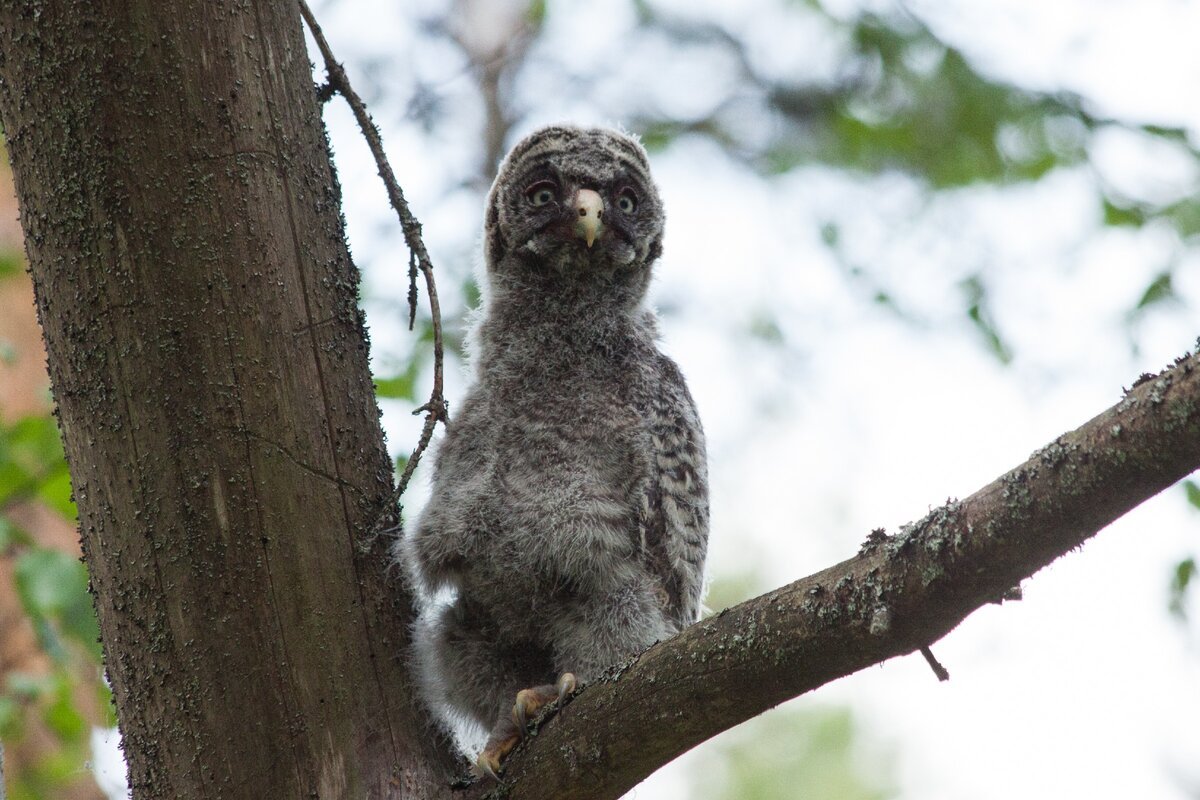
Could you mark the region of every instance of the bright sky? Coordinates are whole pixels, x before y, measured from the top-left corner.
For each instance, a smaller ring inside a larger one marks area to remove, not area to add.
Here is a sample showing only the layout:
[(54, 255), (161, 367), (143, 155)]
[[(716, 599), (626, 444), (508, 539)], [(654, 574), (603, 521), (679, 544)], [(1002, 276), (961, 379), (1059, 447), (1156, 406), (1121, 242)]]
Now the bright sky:
[[(1080, 168), (1005, 191), (966, 189), (941, 197), (917, 215), (917, 194), (905, 179), (854, 180), (826, 170), (806, 168), (769, 184), (749, 175), (710, 144), (685, 140), (653, 160), (669, 216), (666, 250), (652, 297), (666, 308), (665, 345), (688, 376), (709, 434), (713, 495), (712, 572), (715, 578), (754, 571), (762, 591), (850, 556), (870, 528), (896, 529), (951, 496), (964, 497), (1111, 404), (1140, 372), (1159, 369), (1195, 342), (1200, 301), (1200, 258), (1187, 253), (1174, 277), (1187, 305), (1138, 327), (1136, 352), (1120, 321), (1178, 246), (1167, 233), (1098, 231), (1092, 173)], [(953, 679), (940, 685), (918, 656), (889, 662), (792, 702), (804, 705), (848, 704), (869, 741), (894, 750), (901, 798), (936, 800), (1039, 798), (1195, 798), (1200, 791), (1200, 626), (1185, 629), (1166, 614), (1166, 586), (1172, 565), (1199, 550), (1200, 519), (1177, 488), (1146, 504), (1025, 584), (1024, 601), (981, 610), (933, 648)], [(1200, 4), (1176, 0), (913, 0), (906, 6), (988, 72), (1033, 88), (1080, 91), (1102, 113), (1200, 131)], [(476, 259), (482, 198), (458, 184), (478, 159), (480, 117), (458, 54), (421, 36), (419, 20), (442, 5), (362, 1), (317, 6), (336, 52), (360, 87), (374, 62), (374, 114), (438, 265)], [(366, 275), (368, 318), (379, 371), (411, 346), (399, 317), (406, 259), (368, 155), (340, 102), (327, 111), (342, 181), (353, 250)], [(596, 83), (569, 91), (536, 74), (521, 99), (530, 113), (517, 134), (548, 121), (608, 122), (637, 74), (622, 43), (631, 4), (610, 0), (586, 5), (551, 3), (545, 48), (569, 53), (577, 69), (593, 64)], [(771, 0), (735, 4), (674, 0), (660, 5), (725, 20), (752, 40), (764, 68), (820, 73), (838, 52), (814, 25), (785, 16)], [(1196, 192), (1197, 166), (1136, 137), (1111, 135), (1095, 145), (1101, 179), (1156, 199)], [(819, 224), (837, 219), (849, 252), (936, 326), (913, 326), (871, 304), (819, 242)], [(998, 323), (1014, 347), (1015, 361), (1002, 367), (961, 317), (958, 281), (987, 269)], [(672, 112), (703, 106), (706, 81), (721, 81), (721, 66), (661, 56), (659, 84), (638, 89)], [(403, 117), (414, 69), (435, 87), (458, 122), (429, 136)], [(709, 767), (703, 745), (634, 791), (639, 798), (684, 798)], [(420, 423), (390, 402), (383, 409), (392, 449), (407, 451)], [(735, 335), (763, 316), (774, 319), (786, 337), (784, 345), (750, 344)], [(447, 380), (452, 412), (466, 385), (457, 371)], [(448, 276), (440, 286), (451, 310), (461, 307)], [(841, 0), (826, 5), (848, 14), (862, 2)], [(410, 515), (423, 501), (423, 483), (409, 500)]]

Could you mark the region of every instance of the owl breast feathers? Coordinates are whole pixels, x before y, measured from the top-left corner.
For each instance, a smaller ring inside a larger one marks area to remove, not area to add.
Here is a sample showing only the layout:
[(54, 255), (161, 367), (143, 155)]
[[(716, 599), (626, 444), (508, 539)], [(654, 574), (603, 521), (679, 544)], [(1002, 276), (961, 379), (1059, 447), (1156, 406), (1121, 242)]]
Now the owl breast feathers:
[(676, 365), (657, 350), (655, 316), (642, 305), (654, 262), (661, 254), (664, 213), (641, 145), (615, 131), (557, 126), (539, 130), (517, 144), (504, 161), (487, 201), (485, 232), (485, 305), (475, 333), (474, 384), (451, 422), (437, 456), (431, 500), (400, 550), (425, 600), (415, 642), (417, 672), (425, 699), (440, 715), (492, 728), (480, 763), (485, 772), (498, 765), (528, 712), (580, 680), (586, 681), (696, 620), (700, 609), (708, 526), (707, 481), (703, 433), (692, 399)]

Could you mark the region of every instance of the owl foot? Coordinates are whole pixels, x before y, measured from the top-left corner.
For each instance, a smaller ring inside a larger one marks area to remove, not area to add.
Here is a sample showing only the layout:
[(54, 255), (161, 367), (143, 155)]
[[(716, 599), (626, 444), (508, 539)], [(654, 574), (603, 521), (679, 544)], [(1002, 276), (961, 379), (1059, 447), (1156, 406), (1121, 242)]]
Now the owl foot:
[(561, 675), (556, 683), (552, 685), (545, 685), (519, 691), (512, 713), (513, 719), (522, 737), (524, 736), (529, 720), (533, 719), (542, 708), (553, 701), (560, 701), (577, 688), (577, 681), (573, 673), (567, 672)]
[(522, 690), (517, 694), (515, 703), (510, 715), (501, 717), (491, 732), (488, 741), (476, 760), (474, 772), (480, 777), (487, 776), (499, 782), (498, 774), (502, 763), (524, 736), (529, 720), (534, 719), (539, 711), (552, 702), (560, 701), (577, 688), (577, 681), (573, 673), (563, 673), (555, 684), (549, 684)]

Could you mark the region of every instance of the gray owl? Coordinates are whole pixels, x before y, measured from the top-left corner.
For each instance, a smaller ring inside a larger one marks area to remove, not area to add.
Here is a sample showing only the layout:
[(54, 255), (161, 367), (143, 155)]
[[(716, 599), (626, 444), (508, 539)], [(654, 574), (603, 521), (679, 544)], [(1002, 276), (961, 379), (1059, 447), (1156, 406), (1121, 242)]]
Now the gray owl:
[(425, 601), (414, 642), (419, 685), (426, 703), (449, 717), (491, 729), (476, 769), (493, 776), (537, 709), (697, 620), (709, 528), (704, 436), (693, 402), (677, 365), (656, 349), (656, 317), (643, 304), (653, 264), (662, 252), (664, 214), (643, 147), (631, 137), (609, 130), (553, 126), (537, 131), (516, 145), (502, 164), (487, 202), (485, 230), (485, 303), (474, 333), (474, 383), (449, 426), (437, 456), (430, 502), (401, 548)]

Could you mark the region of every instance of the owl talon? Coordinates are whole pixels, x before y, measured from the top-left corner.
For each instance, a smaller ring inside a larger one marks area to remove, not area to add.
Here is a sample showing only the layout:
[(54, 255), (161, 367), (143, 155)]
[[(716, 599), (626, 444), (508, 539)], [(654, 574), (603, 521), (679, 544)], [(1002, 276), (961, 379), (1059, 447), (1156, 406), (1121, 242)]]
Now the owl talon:
[(577, 680), (574, 674), (569, 672), (565, 672), (559, 678), (556, 684), (558, 688), (558, 692), (557, 701), (561, 704), (566, 696), (576, 691), (578, 684)]
[(499, 752), (489, 753), (489, 748), (485, 748), (485, 750), (480, 753), (475, 762), (474, 769), (476, 776), (481, 778), (486, 776), (499, 783), (500, 779), (497, 773), (500, 762)]
[(526, 731), (530, 711), (536, 711), (537, 706), (536, 702), (532, 697), (533, 690), (526, 689), (520, 691), (517, 695), (516, 702), (512, 710), (512, 717), (517, 729), (519, 736), (523, 738)]
[(553, 702), (560, 702), (577, 688), (578, 682), (573, 673), (566, 672), (562, 674), (555, 683), (522, 690), (518, 692), (512, 712), (512, 719), (521, 737), (525, 735), (528, 724), (547, 705)]

